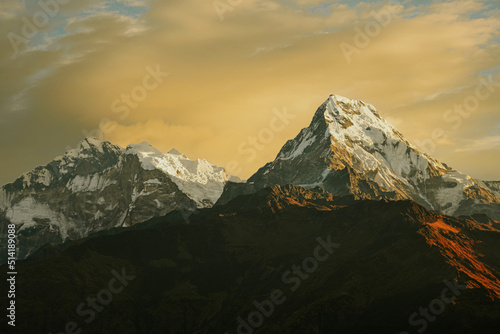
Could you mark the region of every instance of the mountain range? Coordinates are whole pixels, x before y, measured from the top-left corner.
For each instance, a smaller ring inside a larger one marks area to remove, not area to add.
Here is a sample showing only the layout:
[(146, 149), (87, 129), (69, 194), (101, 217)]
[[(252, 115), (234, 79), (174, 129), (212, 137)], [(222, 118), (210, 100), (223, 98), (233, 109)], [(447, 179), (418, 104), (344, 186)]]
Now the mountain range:
[[(16, 223), (17, 229), (19, 258), (24, 258), (46, 243), (58, 244), (68, 240), (80, 239), (99, 231), (120, 226), (131, 226), (145, 221), (153, 217), (162, 216), (174, 210), (183, 210), (187, 213), (198, 208), (211, 207), (221, 195), (225, 183), (229, 180), (239, 182), (239, 178), (229, 175), (224, 168), (218, 167), (202, 159), (191, 160), (181, 153), (174, 149), (165, 155), (145, 142), (137, 145), (130, 145), (125, 149), (107, 142), (102, 142), (94, 138), (87, 138), (81, 142), (78, 148), (68, 151), (45, 166), (37, 168), (24, 174), (12, 183), (3, 186), (0, 190), (0, 220), (4, 239), (7, 222)], [(5, 263), (7, 243), (2, 243), (1, 263)]]
[[(119, 226), (130, 226), (181, 209), (186, 215), (195, 209), (211, 207), (216, 203), (223, 204), (240, 195), (254, 193), (269, 186), (293, 184), (308, 188), (320, 187), (335, 196), (351, 196), (355, 199), (411, 200), (434, 212), (455, 216), (485, 214), (500, 221), (500, 182), (482, 182), (462, 173), (431, 157), (414, 146), (397, 130), (380, 116), (375, 107), (362, 101), (352, 100), (332, 94), (317, 110), (309, 126), (282, 147), (275, 160), (262, 167), (245, 182), (227, 173), (224, 168), (215, 166), (202, 159), (191, 160), (174, 148), (166, 155), (145, 142), (124, 148), (92, 138), (84, 139), (77, 149), (70, 150), (45, 166), (36, 168), (0, 189), (0, 222), (12, 222), (18, 226), (19, 256), (24, 259), (47, 242), (56, 244), (85, 237), (93, 233)], [(6, 258), (2, 253), (0, 263), (4, 263)]]
[[(338, 333), (342, 334), (363, 333), (420, 333), (493, 334), (498, 332), (500, 305), (500, 224), (484, 215), (465, 218), (457, 218), (431, 212), (412, 201), (355, 200), (351, 197), (337, 197), (319, 188), (309, 190), (302, 187), (275, 185), (252, 194), (240, 196), (223, 205), (198, 210), (189, 217), (189, 225), (177, 211), (131, 227), (108, 230), (79, 241), (71, 241), (59, 246), (46, 245), (17, 265), (19, 290), (17, 294), (18, 314), (16, 333), (58, 333), (69, 325), (85, 333), (138, 333), (159, 334), (188, 333), (204, 334), (213, 333)], [(113, 296), (111, 305), (105, 294), (110, 280), (120, 278), (124, 286)]]
[[(369, 104), (332, 94), (317, 110), (309, 126), (285, 144), (275, 158), (245, 182), (203, 159), (192, 160), (175, 149), (165, 154), (145, 142), (124, 148), (91, 137), (48, 164), (26, 173), (0, 189), (1, 262), (6, 263), (8, 222), (16, 225), (18, 260), (16, 290), (17, 320), (16, 333), (58, 333), (62, 332), (175, 334), (244, 333), (342, 333), (430, 333), (498, 333), (500, 317), (500, 182), (476, 180), (433, 158), (410, 143)], [(0, 301), (7, 302), (6, 294), (0, 294)], [(0, 269), (9, 272), (5, 264)], [(6, 316), (0, 322), (6, 326)]]

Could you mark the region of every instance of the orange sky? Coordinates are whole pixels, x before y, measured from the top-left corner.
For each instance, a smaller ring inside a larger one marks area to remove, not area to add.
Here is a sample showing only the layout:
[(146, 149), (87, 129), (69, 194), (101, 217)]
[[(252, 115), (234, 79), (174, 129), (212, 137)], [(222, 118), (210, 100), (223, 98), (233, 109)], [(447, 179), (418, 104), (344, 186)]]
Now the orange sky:
[[(103, 0), (69, 3), (61, 6), (35, 36), (12, 47), (13, 33), (23, 38), (23, 17), (31, 18), (41, 9), (33, 5), (23, 5), (22, 1), (4, 0), (0, 5), (0, 35), (9, 37), (0, 40), (0, 157), (0, 183), (4, 184), (38, 165), (45, 164), (101, 125), (106, 139), (121, 146), (147, 141), (165, 153), (174, 147), (192, 158), (204, 158), (244, 178), (275, 157), (282, 145), (309, 124), (317, 107), (332, 93), (370, 102), (411, 141), (420, 145), (434, 156), (455, 168), (481, 179), (499, 180), (500, 150), (500, 49), (499, 44), (500, 10), (495, 2), (474, 0), (421, 2), (361, 1), (246, 1), (227, 7), (211, 1), (165, 1), (113, 0), (114, 6)], [(273, 118), (286, 112), (288, 118), (280, 123)], [(259, 140), (252, 150), (250, 137)], [(359, 31), (369, 34), (363, 40)], [(151, 73), (159, 70), (156, 80)], [(487, 87), (481, 80), (492, 81)]]

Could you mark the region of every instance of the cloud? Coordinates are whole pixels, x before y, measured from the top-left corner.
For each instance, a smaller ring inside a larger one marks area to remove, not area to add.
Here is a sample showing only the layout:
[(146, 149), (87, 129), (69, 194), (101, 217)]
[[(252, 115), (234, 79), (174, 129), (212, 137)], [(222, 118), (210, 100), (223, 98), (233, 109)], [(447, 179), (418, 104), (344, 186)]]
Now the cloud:
[(198, 152), (198, 148), (203, 147), (206, 142), (212, 141), (215, 135), (210, 127), (202, 126), (195, 127), (187, 125), (180, 125), (170, 124), (160, 119), (151, 119), (143, 122), (138, 122), (130, 125), (126, 125), (115, 122), (110, 123), (109, 126), (112, 130), (107, 137), (113, 142), (124, 147), (130, 144), (136, 144), (145, 141), (156, 143), (156, 148), (168, 153), (174, 147), (194, 159), (203, 158), (193, 155)]
[(117, 2), (125, 4), (127, 6), (138, 7), (147, 6), (147, 1), (143, 0), (116, 0)]
[[(267, 126), (275, 108), (286, 108), (297, 116), (252, 162), (242, 162), (242, 177), (246, 178), (265, 162), (274, 159), (281, 145), (309, 123), (316, 108), (332, 93), (364, 100), (377, 106), (382, 115), (398, 120), (397, 127), (412, 140), (426, 139), (433, 128), (443, 126), (449, 133), (450, 142), (435, 154), (448, 159), (447, 152), (454, 152), (462, 139), (474, 140), (482, 137), (498, 117), (499, 94), (481, 103), (481, 107), (456, 130), (443, 120), (443, 113), (473, 92), (480, 72), (499, 66), (500, 50), (498, 43), (490, 42), (499, 36), (500, 20), (496, 15), (472, 19), (471, 14), (485, 9), (481, 1), (452, 1), (429, 6), (408, 4), (404, 6), (386, 2), (363, 2), (354, 6), (332, 2), (326, 15), (316, 15), (302, 5), (292, 6), (272, 1), (243, 1), (225, 14), (222, 22), (211, 1), (121, 1), (110, 6), (106, 2), (94, 0), (91, 6), (73, 2), (44, 29), (49, 39), (40, 39), (41, 48), (33, 48), (15, 58), (8, 38), (0, 39), (0, 72), (10, 80), (0, 81), (0, 140), (14, 144), (0, 147), (0, 154), (11, 158), (0, 162), (0, 183), (5, 183), (37, 164), (46, 163), (68, 145), (73, 145), (83, 137), (82, 131), (96, 128), (104, 118), (114, 122), (116, 130), (107, 137), (121, 145), (146, 140), (165, 151), (174, 146), (188, 155), (219, 163), (240, 159), (237, 145)], [(142, 85), (148, 67), (158, 67), (171, 74), (132, 109), (125, 120), (112, 110), (112, 103)], [(339, 46), (342, 42), (354, 45), (358, 31), (374, 20), (371, 11), (391, 10), (391, 22), (347, 63)], [(22, 30), (21, 12), (11, 8), (0, 29), (0, 35)], [(455, 167), (467, 169), (470, 163), (465, 157)], [(147, 12), (133, 12), (136, 5), (147, 8)], [(474, 175), (481, 175), (483, 169), (474, 166)], [(116, 6), (131, 6), (126, 10), (118, 10)]]
[(496, 135), (498, 136), (491, 136), (485, 137), (471, 141), (471, 142), (457, 149), (456, 152), (479, 151), (483, 151), (500, 150), (500, 135)]

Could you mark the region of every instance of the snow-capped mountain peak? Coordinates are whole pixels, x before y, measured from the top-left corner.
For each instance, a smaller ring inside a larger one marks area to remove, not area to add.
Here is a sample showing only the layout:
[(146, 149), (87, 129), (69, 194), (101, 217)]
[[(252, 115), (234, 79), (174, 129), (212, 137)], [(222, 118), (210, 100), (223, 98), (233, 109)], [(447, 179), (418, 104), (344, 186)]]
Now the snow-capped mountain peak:
[(4, 220), (16, 224), (23, 250), (21, 258), (28, 255), (38, 247), (48, 242), (59, 243), (69, 239), (79, 239), (91, 233), (118, 226), (128, 226), (145, 221), (156, 216), (160, 216), (177, 209), (193, 210), (212, 206), (220, 196), (227, 181), (232, 178), (223, 168), (211, 164), (203, 159), (191, 160), (179, 152), (163, 153), (146, 142), (129, 146), (125, 148), (94, 138), (86, 138), (77, 147), (56, 158), (45, 166), (40, 166), (29, 172), (25, 173), (15, 181), (0, 188), (0, 223)]
[[(446, 166), (422, 152), (406, 140), (401, 133), (388, 122), (380, 117), (375, 107), (358, 100), (350, 100), (346, 98), (332, 95), (327, 102), (324, 118), (328, 126), (328, 133), (333, 144), (346, 150), (354, 156), (353, 167), (360, 172), (379, 171), (376, 181), (381, 186), (385, 186), (386, 181), (395, 177), (399, 181), (406, 183), (410, 177), (414, 183), (429, 178), (431, 173), (442, 173), (450, 170)], [(409, 176), (416, 171), (418, 175)]]
[[(488, 188), (483, 187), (469, 176), (452, 169), (415, 147), (397, 130), (388, 122), (384, 120), (373, 106), (360, 100), (353, 100), (337, 95), (332, 95), (318, 108), (309, 127), (302, 129), (298, 135), (283, 146), (275, 160), (267, 164), (249, 179), (250, 188), (256, 190), (277, 184), (282, 185), (293, 184), (311, 188), (319, 186), (336, 195), (352, 195), (361, 199), (379, 199), (383, 198), (396, 200), (411, 199), (432, 210), (440, 211), (450, 215), (470, 214), (476, 212), (490, 212), (493, 207), (498, 206), (492, 217), (500, 218), (500, 199)], [(232, 188), (230, 196), (223, 195), (223, 201), (239, 192)]]
[(177, 150), (177, 149), (174, 148), (172, 149), (168, 152), (168, 154), (182, 156), (187, 158), (184, 154)]
[(135, 145), (129, 145), (126, 150), (126, 154), (133, 154), (138, 156), (142, 164), (143, 168), (150, 170), (158, 169), (169, 175), (174, 182), (190, 197), (201, 206), (210, 206), (214, 204), (220, 196), (223, 190), (224, 185), (231, 177), (224, 168), (213, 165), (203, 159), (192, 160), (177, 150), (173, 149), (165, 154), (156, 149), (146, 142)]
[(338, 142), (348, 145), (352, 142), (361, 142), (367, 145), (373, 145), (384, 141), (384, 135), (389, 136), (394, 139), (401, 139), (398, 133), (391, 124), (381, 118), (373, 106), (358, 100), (352, 100), (336, 95), (331, 95), (326, 104), (326, 109), (323, 113), (324, 118), (330, 125), (330, 132)]
[(132, 144), (127, 146), (125, 150), (125, 154), (134, 155), (138, 156), (142, 164), (142, 167), (148, 170), (153, 170), (157, 168), (155, 161), (162, 158), (164, 154), (153, 146), (146, 142), (143, 142), (139, 144)]
[(83, 140), (80, 145), (80, 150), (84, 150), (87, 149), (92, 150), (96, 150), (102, 153), (104, 153), (103, 147), (104, 143), (98, 139), (94, 137), (88, 137)]

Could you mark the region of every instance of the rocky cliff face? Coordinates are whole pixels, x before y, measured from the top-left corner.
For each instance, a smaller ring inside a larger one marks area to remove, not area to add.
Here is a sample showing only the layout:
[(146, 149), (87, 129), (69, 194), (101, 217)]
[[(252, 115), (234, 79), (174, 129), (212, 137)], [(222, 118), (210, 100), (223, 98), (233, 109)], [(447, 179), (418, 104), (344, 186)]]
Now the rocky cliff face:
[(364, 102), (331, 95), (325, 103), (319, 107), (310, 125), (285, 144), (274, 161), (267, 164), (251, 177), (245, 185), (228, 184), (219, 204), (225, 203), (239, 194), (248, 193), (276, 184), (294, 184), (309, 188), (319, 186), (335, 195), (352, 195), (357, 199), (379, 199), (402, 200), (410, 199), (431, 210), (457, 216), (478, 213), (486, 213), (500, 220), (500, 199), (494, 189), (494, 184), (487, 186), (433, 158), (418, 149), (406, 140), (402, 134), (380, 116), (374, 107)]
[[(146, 143), (131, 145), (125, 149), (110, 143), (88, 138), (81, 143), (79, 148), (70, 151), (46, 165), (24, 174), (12, 183), (0, 188), (0, 217), (2, 229), (7, 221), (16, 224), (18, 232), (18, 246), (19, 258), (25, 258), (45, 243), (57, 244), (69, 239), (79, 239), (85, 237), (91, 233), (119, 226), (130, 226), (177, 209), (190, 210), (212, 206), (220, 195), (227, 180), (232, 178), (224, 169), (210, 164), (204, 160), (193, 161), (175, 150), (167, 154), (163, 154)], [(2, 251), (1, 262), (6, 261), (3, 257), (6, 252)], [(6, 233), (1, 230), (3, 239)]]

